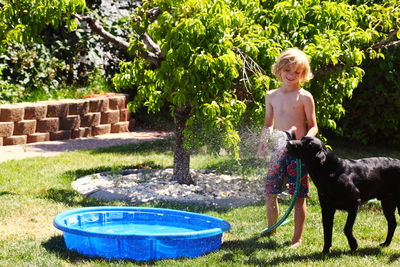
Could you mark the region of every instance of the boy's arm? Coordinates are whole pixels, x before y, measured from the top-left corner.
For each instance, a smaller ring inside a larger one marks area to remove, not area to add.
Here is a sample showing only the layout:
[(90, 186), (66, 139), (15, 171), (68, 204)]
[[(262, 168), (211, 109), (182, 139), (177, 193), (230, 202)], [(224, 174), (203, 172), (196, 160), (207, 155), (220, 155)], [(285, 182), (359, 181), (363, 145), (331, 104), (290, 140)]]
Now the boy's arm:
[(271, 104), (267, 92), (265, 102), (266, 109), (264, 125), (261, 132), (261, 136), (259, 142), (257, 154), (258, 157), (263, 157), (265, 154), (265, 149), (267, 140), (270, 138), (273, 130), (274, 119), (273, 112), (273, 108)]
[(308, 131), (306, 135), (309, 136), (316, 136), (318, 132), (318, 128), (316, 118), (315, 105), (313, 97), (310, 92), (309, 94), (306, 95), (304, 105), (305, 113), (307, 121), (308, 127)]
[(271, 131), (268, 133), (272, 133), (274, 122), (274, 112), (270, 97), (271, 92), (267, 92), (265, 102), (266, 110), (265, 117), (264, 128), (267, 128)]

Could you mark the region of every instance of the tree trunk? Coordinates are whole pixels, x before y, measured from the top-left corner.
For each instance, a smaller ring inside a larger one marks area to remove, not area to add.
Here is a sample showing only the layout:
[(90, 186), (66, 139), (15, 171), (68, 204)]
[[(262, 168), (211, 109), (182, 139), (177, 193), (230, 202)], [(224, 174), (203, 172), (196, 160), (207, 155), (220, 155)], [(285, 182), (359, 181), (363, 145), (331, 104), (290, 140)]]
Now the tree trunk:
[(186, 123), (190, 115), (191, 107), (187, 106), (182, 107), (177, 107), (174, 114), (175, 134), (176, 142), (175, 140), (174, 157), (174, 164), (173, 175), (172, 179), (177, 181), (181, 184), (194, 184), (194, 180), (192, 178), (190, 174), (190, 152), (186, 150), (183, 146), (184, 142), (184, 138), (183, 131), (186, 127)]

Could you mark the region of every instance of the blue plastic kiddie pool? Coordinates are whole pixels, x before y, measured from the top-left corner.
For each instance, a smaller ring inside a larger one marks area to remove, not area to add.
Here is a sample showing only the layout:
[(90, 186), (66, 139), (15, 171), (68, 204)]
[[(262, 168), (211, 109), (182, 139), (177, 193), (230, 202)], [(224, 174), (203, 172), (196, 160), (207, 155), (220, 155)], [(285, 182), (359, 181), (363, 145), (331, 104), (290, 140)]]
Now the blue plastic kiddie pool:
[(197, 257), (217, 249), (222, 245), (222, 234), (230, 229), (230, 225), (227, 221), (211, 216), (195, 213), (169, 209), (134, 207), (111, 207), (95, 207), (72, 209), (58, 214), (54, 219), (54, 226), (63, 232), (64, 240), (67, 248), (91, 257), (99, 256), (110, 259), (130, 259), (140, 261), (146, 261), (169, 258), (188, 257)]

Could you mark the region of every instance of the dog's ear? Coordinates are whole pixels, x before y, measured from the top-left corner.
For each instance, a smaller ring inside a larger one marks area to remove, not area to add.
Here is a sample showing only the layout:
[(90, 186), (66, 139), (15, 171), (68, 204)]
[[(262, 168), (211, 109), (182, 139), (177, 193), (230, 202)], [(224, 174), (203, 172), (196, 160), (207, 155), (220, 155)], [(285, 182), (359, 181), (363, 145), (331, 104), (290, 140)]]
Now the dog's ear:
[(316, 155), (316, 158), (319, 159), (320, 163), (323, 165), (325, 163), (326, 159), (326, 154), (324, 150), (319, 151)]

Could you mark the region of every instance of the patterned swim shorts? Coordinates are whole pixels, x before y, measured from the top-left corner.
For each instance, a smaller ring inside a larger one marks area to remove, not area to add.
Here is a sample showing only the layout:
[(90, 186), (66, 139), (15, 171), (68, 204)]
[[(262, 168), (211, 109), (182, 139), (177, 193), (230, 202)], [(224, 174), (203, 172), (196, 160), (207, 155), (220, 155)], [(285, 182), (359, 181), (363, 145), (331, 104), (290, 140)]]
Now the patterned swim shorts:
[[(283, 184), (286, 180), (289, 186), (289, 194), (293, 195), (295, 190), (295, 185), (297, 173), (296, 162), (296, 158), (288, 154), (286, 147), (282, 151), (274, 153), (269, 164), (268, 172), (265, 185), (265, 194), (278, 194), (282, 192)], [(303, 163), (301, 165), (301, 181), (299, 189), (298, 196), (304, 198), (309, 197), (309, 189), (310, 185), (308, 172), (305, 167)]]

